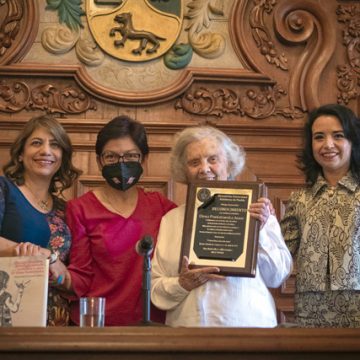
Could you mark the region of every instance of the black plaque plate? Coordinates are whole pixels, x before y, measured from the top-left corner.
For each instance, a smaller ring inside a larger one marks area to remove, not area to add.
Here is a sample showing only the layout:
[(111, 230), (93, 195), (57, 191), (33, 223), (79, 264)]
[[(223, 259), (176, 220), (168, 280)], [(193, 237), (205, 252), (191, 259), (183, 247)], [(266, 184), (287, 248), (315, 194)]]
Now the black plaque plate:
[(220, 273), (226, 275), (250, 277), (255, 277), (257, 254), (259, 223), (249, 215), (248, 208), (251, 203), (256, 202), (263, 192), (263, 184), (253, 182), (249, 183), (230, 181), (200, 181), (189, 184), (188, 188), (182, 245), (182, 256), (188, 256), (192, 268), (211, 266), (216, 266), (220, 268)]

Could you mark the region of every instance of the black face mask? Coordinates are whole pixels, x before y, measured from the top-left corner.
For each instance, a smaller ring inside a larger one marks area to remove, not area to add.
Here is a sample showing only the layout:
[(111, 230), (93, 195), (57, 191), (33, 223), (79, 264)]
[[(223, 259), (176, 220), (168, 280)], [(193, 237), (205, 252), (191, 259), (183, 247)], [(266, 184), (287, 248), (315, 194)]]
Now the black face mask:
[(143, 171), (141, 164), (138, 162), (119, 162), (119, 163), (108, 165), (103, 166), (102, 170), (102, 174), (105, 179), (109, 185), (116, 189), (124, 191), (128, 189), (137, 183)]

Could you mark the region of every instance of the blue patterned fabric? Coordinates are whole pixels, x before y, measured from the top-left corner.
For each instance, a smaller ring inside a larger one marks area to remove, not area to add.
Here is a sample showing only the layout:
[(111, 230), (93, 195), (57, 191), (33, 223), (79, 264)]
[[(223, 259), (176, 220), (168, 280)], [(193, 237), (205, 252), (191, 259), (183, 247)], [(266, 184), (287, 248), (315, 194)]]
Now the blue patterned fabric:
[(48, 244), (50, 236), (50, 229), (47, 220), (47, 215), (40, 212), (31, 205), (21, 192), (13, 183), (4, 177), (0, 177), (0, 185), (3, 193), (0, 197), (0, 212), (2, 219), (0, 226), (0, 235), (10, 240), (18, 242), (29, 242), (40, 246), (46, 248)]
[[(24, 196), (15, 184), (5, 177), (0, 176), (0, 236), (16, 242), (30, 242), (38, 245), (42, 247), (58, 251), (60, 259), (67, 264), (71, 241), (70, 231), (65, 222), (64, 203), (65, 202), (53, 196), (54, 204), (53, 209), (47, 214), (42, 213), (35, 209)], [(48, 325), (67, 325), (69, 321), (69, 305), (67, 300), (61, 297), (57, 289), (49, 285), (48, 312)]]

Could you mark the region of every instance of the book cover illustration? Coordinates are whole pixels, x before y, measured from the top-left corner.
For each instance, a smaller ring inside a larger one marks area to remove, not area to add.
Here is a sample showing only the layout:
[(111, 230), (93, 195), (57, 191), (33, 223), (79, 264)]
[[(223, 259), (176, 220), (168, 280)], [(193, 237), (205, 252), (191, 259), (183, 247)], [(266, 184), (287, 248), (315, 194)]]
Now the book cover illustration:
[(49, 262), (47, 259), (36, 257), (0, 257), (0, 326), (4, 327), (29, 326), (46, 326), (47, 306), (48, 278)]

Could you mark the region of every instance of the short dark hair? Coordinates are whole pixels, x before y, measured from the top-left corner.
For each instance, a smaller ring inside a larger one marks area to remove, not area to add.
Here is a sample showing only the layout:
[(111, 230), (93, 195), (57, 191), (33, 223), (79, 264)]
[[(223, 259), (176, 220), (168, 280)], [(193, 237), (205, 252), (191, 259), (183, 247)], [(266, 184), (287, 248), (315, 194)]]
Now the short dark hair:
[(322, 174), (322, 168), (316, 161), (313, 154), (312, 141), (312, 128), (313, 124), (318, 117), (325, 115), (335, 116), (341, 123), (344, 133), (345, 138), (351, 142), (352, 146), (350, 164), (350, 170), (352, 174), (357, 181), (360, 182), (360, 122), (359, 120), (352, 110), (343, 105), (337, 104), (328, 104), (319, 107), (310, 112), (304, 128), (304, 147), (301, 154), (298, 158), (299, 167), (305, 174), (307, 184), (311, 186), (315, 183), (319, 175)]
[(101, 156), (104, 147), (108, 141), (129, 136), (134, 142), (140, 150), (143, 157), (149, 153), (149, 149), (147, 139), (146, 131), (144, 126), (140, 123), (136, 121), (125, 115), (121, 115), (113, 119), (102, 128), (98, 133), (95, 147), (96, 155)]
[(72, 160), (73, 151), (71, 141), (65, 130), (59, 122), (53, 117), (49, 115), (41, 115), (30, 119), (26, 124), (15, 140), (10, 149), (10, 161), (3, 166), (4, 175), (19, 185), (24, 185), (24, 175), (25, 169), (23, 163), (18, 159), (24, 150), (24, 146), (27, 140), (36, 129), (43, 128), (47, 130), (56, 140), (63, 151), (61, 165), (59, 169), (54, 175), (50, 182), (49, 193), (61, 193), (66, 189), (72, 186), (73, 182), (80, 175), (81, 171), (74, 167)]

